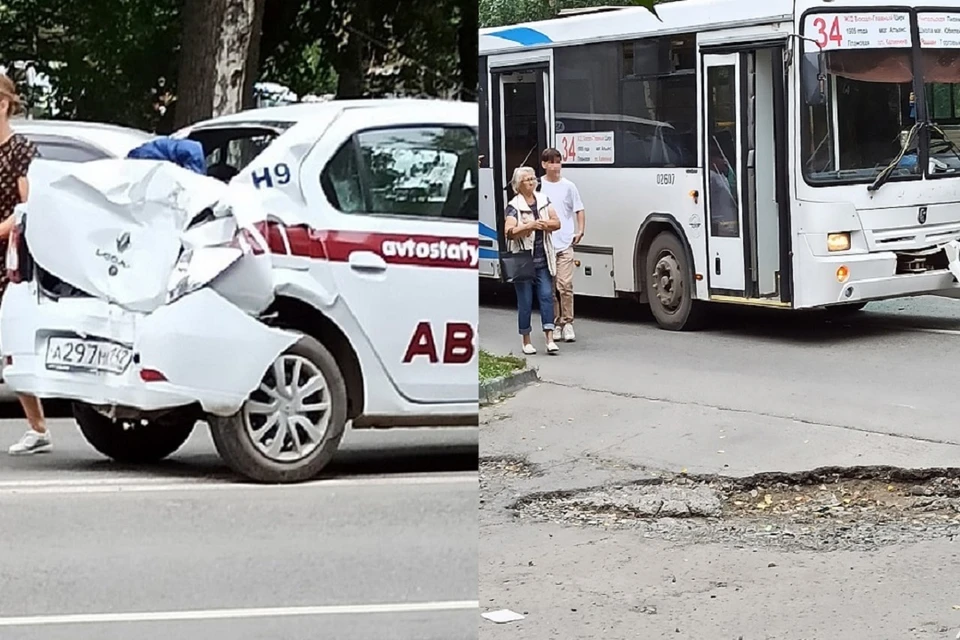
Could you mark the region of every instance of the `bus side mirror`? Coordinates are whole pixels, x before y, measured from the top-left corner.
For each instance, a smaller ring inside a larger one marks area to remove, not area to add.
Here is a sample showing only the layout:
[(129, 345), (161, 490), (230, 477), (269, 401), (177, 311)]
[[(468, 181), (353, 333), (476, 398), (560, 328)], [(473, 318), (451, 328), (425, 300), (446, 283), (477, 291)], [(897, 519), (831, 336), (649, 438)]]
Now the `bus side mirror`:
[(805, 104), (811, 106), (819, 106), (825, 104), (827, 96), (826, 83), (826, 64), (825, 55), (821, 52), (815, 53), (804, 53), (800, 60), (800, 69), (801, 89)]

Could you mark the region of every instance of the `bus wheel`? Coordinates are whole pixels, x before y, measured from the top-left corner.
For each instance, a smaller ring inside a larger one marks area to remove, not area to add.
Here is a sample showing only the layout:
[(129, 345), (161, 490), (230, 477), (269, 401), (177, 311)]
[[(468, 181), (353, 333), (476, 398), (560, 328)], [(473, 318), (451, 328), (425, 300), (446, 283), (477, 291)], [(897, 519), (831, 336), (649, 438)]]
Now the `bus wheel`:
[(702, 305), (694, 299), (694, 285), (690, 280), (691, 270), (689, 266), (687, 254), (678, 238), (672, 233), (664, 231), (657, 235), (650, 245), (645, 257), (647, 296), (652, 313), (661, 328), (673, 331), (694, 330), (702, 324), (703, 310)]
[(849, 303), (831, 306), (826, 308), (827, 314), (833, 317), (844, 317), (853, 315), (862, 310), (866, 307), (867, 302), (858, 302), (856, 303)]

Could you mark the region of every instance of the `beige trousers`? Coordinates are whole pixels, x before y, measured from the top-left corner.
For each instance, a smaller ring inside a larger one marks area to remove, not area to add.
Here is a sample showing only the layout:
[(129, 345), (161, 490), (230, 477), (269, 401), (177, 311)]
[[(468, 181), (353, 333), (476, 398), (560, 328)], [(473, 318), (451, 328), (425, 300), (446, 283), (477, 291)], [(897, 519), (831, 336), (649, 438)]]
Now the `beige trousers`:
[(559, 328), (567, 324), (572, 324), (574, 320), (574, 290), (573, 286), (574, 264), (574, 250), (572, 246), (556, 254), (556, 267), (555, 286), (559, 303), (557, 307), (556, 319), (555, 323)]

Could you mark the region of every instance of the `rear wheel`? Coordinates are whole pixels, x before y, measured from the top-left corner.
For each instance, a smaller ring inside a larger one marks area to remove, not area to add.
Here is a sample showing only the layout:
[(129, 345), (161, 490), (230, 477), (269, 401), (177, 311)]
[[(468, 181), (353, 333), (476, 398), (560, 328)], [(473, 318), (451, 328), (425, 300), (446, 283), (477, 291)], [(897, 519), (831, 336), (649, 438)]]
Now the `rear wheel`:
[(117, 462), (139, 464), (159, 462), (177, 451), (191, 435), (197, 421), (193, 410), (174, 410), (155, 417), (136, 419), (113, 419), (101, 413), (91, 406), (83, 403), (75, 402), (72, 407), (74, 417), (85, 439), (99, 452)]
[(677, 237), (672, 233), (664, 231), (657, 235), (650, 245), (645, 256), (645, 279), (647, 296), (651, 311), (661, 328), (674, 331), (695, 330), (703, 324), (703, 304), (694, 298), (694, 284), (691, 277), (692, 272), (685, 249)]
[(320, 342), (309, 336), (302, 336), (300, 340), (277, 358), (262, 378), (259, 388), (253, 392), (239, 412), (229, 417), (210, 416), (209, 421), (215, 446), (223, 459), (234, 471), (252, 480), (267, 483), (291, 483), (313, 479), (332, 459), (342, 438), (347, 420), (347, 396), (344, 378), (333, 356)]

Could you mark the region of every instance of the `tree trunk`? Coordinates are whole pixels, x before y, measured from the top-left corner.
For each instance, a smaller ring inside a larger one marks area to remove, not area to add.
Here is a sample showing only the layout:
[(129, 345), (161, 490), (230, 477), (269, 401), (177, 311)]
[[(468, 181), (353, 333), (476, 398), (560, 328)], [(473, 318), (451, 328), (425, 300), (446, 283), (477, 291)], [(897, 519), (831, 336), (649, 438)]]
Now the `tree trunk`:
[(478, 48), (478, 32), (479, 26), (478, 3), (471, 0), (459, 0), (461, 20), (458, 32), (458, 49), (461, 86), (459, 99), (465, 101), (478, 101), (478, 88), (479, 68), (477, 56)]
[(223, 0), (185, 0), (183, 8), (183, 30), (178, 75), (175, 126), (178, 129), (211, 117), (213, 113), (214, 88), (215, 80), (212, 63), (216, 60), (219, 42), (220, 26), (223, 20)]
[(345, 40), (341, 45), (334, 60), (334, 66), (338, 76), (336, 99), (347, 99), (360, 98), (364, 96), (366, 87), (366, 66), (364, 58), (365, 46), (361, 35), (348, 29), (355, 26), (358, 31), (367, 31), (368, 17), (367, 0), (355, 0), (348, 15), (339, 16), (335, 14), (334, 19), (342, 18), (346, 29)]
[(262, 23), (256, 25), (258, 14), (262, 21), (263, 0), (219, 0), (225, 4), (217, 58), (214, 65), (215, 82), (213, 106), (213, 116), (217, 116), (237, 113), (252, 101), (252, 94), (256, 67), (251, 74), (249, 61), (251, 57), (257, 65), (258, 58), (251, 49), (257, 49)]
[(256, 0), (254, 10), (251, 33), (244, 75), (244, 89), (242, 109), (249, 109), (255, 106), (254, 86), (259, 77), (261, 49), (266, 0)]
[(178, 128), (209, 118), (238, 112), (253, 105), (253, 86), (256, 80), (259, 64), (259, 50), (265, 0), (185, 0), (183, 36), (178, 82), (178, 97), (175, 122)]

